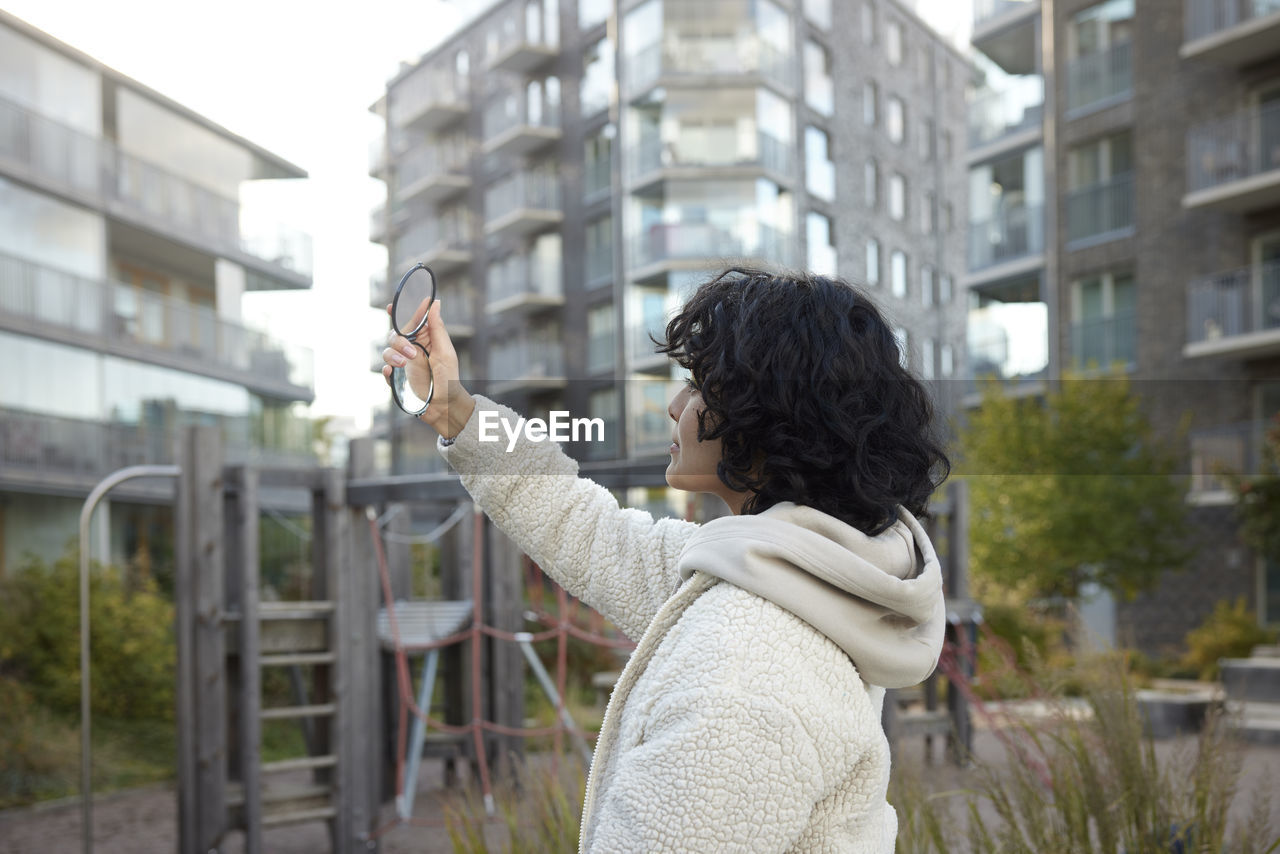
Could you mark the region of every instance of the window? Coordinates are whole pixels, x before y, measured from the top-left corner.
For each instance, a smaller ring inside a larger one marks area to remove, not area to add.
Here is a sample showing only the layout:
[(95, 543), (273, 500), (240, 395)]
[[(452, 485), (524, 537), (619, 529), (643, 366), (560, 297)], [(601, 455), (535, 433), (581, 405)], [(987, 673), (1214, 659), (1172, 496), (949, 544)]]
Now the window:
[(578, 0), (578, 19), (579, 29), (585, 30), (607, 20), (612, 8), (612, 0)]
[(832, 226), (830, 218), (817, 212), (809, 211), (806, 216), (807, 267), (810, 272), (826, 276), (836, 276), (837, 256), (832, 234)]
[(832, 28), (832, 0), (804, 0), (803, 9), (805, 17), (816, 26), (828, 30)]
[(586, 281), (589, 286), (611, 280), (613, 273), (613, 217), (608, 215), (587, 223), (585, 235), (586, 265)]
[(875, 81), (868, 81), (864, 83), (863, 92), (863, 116), (864, 124), (868, 126), (873, 126), (877, 123), (878, 109), (878, 87)]
[(865, 0), (862, 5), (861, 10), (862, 37), (865, 45), (870, 46), (874, 45), (876, 35), (875, 20), (876, 18), (874, 6), (870, 0)]
[(1131, 228), (1134, 223), (1134, 189), (1132, 175), (1132, 133), (1125, 131), (1070, 149), (1068, 153), (1066, 212), (1068, 242), (1107, 235)]
[(1135, 363), (1136, 291), (1134, 277), (1129, 273), (1108, 273), (1075, 281), (1072, 286), (1072, 356), (1076, 369), (1095, 367), (1106, 368), (1117, 362), (1127, 366)]
[(898, 348), (899, 352), (900, 363), (903, 368), (909, 368), (908, 334), (905, 328), (900, 326), (893, 327), (892, 333)]
[(611, 187), (611, 155), (612, 145), (611, 128), (607, 127), (601, 131), (585, 140), (584, 167), (584, 197), (589, 198), (608, 192)]
[(935, 341), (930, 338), (924, 338), (921, 343), (921, 366), (920, 373), (922, 378), (926, 380), (933, 380), (935, 377)]
[(890, 140), (895, 143), (902, 143), (905, 137), (905, 126), (906, 122), (904, 102), (898, 96), (889, 96), (887, 103), (886, 128)]
[(588, 397), (588, 417), (592, 419), (601, 419), (604, 424), (604, 442), (592, 441), (586, 445), (587, 456), (598, 459), (608, 459), (618, 457), (618, 432), (619, 410), (617, 389), (613, 388), (606, 388), (591, 392)]
[(940, 363), (939, 367), (941, 376), (946, 377), (950, 377), (954, 371), (954, 362), (952, 345), (944, 343), (940, 348), (939, 359)]
[(612, 302), (595, 306), (589, 309), (587, 318), (588, 338), (587, 369), (589, 373), (597, 373), (612, 370), (615, 364), (615, 316)]
[(932, 306), (934, 302), (934, 293), (935, 279), (933, 266), (927, 265), (922, 265), (920, 278), (921, 286), (921, 301), (923, 306), (928, 307)]
[(934, 145), (935, 125), (932, 119), (924, 118), (921, 122), (919, 136), (919, 153), (922, 160), (929, 161), (933, 159), (934, 153)]
[(907, 293), (907, 257), (901, 250), (894, 250), (891, 255), (891, 291), (894, 296), (904, 298)]
[(457, 77), (460, 81), (465, 81), (469, 74), (469, 54), (464, 50), (460, 50), (455, 56), (455, 70)]
[(938, 300), (941, 305), (946, 305), (950, 303), (953, 297), (953, 283), (952, 278), (949, 274), (943, 273), (939, 279), (939, 291)]
[(905, 219), (906, 213), (906, 184), (905, 177), (899, 173), (894, 173), (890, 176), (889, 185), (889, 197), (888, 204), (890, 217), (895, 220), (901, 221)]
[(803, 55), (804, 65), (804, 91), (806, 104), (817, 112), (829, 116), (834, 112), (834, 86), (829, 55), (825, 48), (811, 40), (805, 42)]
[(869, 285), (878, 285), (880, 281), (880, 246), (877, 240), (870, 238), (866, 244), (866, 280)]
[(806, 188), (809, 193), (828, 201), (835, 201), (835, 170), (829, 149), (829, 135), (817, 127), (808, 126), (805, 131)]
[(864, 196), (867, 207), (872, 209), (876, 206), (878, 198), (878, 168), (875, 160), (870, 158), (865, 162), (864, 169)]
[(615, 54), (612, 41), (606, 37), (587, 48), (584, 57), (584, 70), (580, 92), (581, 114), (585, 117), (608, 108), (612, 96), (615, 73)]
[(922, 230), (925, 235), (932, 235), (935, 230), (935, 195), (931, 192), (924, 192), (921, 207), (921, 226)]
[(889, 21), (886, 30), (886, 54), (889, 64), (895, 67), (901, 65), (903, 58), (903, 32), (901, 24), (896, 21)]
[(1075, 59), (1103, 52), (1115, 45), (1131, 42), (1134, 13), (1134, 0), (1107, 0), (1076, 13), (1068, 31), (1068, 59)]

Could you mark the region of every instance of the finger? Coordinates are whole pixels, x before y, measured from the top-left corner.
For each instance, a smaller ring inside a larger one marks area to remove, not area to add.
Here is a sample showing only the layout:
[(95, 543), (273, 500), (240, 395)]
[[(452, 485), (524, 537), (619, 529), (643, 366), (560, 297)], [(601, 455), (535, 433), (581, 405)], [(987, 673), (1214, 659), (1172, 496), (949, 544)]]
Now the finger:
[(389, 386), (392, 384), (392, 368), (388, 365), (384, 365), (381, 372), (385, 380)]
[(389, 302), (386, 306), (386, 311), (390, 316), (392, 313), (393, 304)]
[(410, 330), (415, 329), (420, 325), (424, 316), (427, 312), (434, 302), (430, 297), (426, 297), (422, 301), (415, 310), (412, 320), (409, 326)]
[(382, 354), (383, 360), (390, 366), (399, 367), (403, 367), (408, 361), (407, 357), (400, 351), (387, 347)]
[(440, 340), (450, 341), (444, 322), (443, 323), (439, 299), (433, 305), (427, 320), (426, 330), (428, 334), (428, 340), (438, 335)]
[(388, 336), (388, 349), (395, 351), (410, 359), (416, 357), (418, 350), (416, 346), (405, 338), (392, 332)]

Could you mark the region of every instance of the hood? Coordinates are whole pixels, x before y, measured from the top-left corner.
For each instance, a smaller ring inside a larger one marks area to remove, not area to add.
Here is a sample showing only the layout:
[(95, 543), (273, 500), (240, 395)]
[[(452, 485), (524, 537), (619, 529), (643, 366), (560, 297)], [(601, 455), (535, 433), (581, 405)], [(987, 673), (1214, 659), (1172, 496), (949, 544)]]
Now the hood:
[(813, 626), (847, 652), (865, 682), (889, 689), (917, 684), (929, 676), (937, 665), (946, 627), (940, 563), (925, 531), (913, 515), (900, 506), (898, 522), (874, 538), (828, 514), (790, 502), (782, 502), (757, 515), (722, 517), (706, 523), (687, 541), (678, 563), (682, 582), (700, 570), (768, 599)]

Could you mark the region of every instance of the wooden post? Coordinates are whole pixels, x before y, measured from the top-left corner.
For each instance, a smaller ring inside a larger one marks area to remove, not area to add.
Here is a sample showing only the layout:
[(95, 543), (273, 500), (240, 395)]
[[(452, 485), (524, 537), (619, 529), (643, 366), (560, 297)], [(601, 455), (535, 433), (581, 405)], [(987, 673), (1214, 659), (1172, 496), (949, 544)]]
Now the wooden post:
[[(967, 483), (955, 479), (949, 486), (951, 512), (948, 518), (948, 580), (953, 598), (969, 606), (968, 562), (968, 498)], [(954, 735), (950, 740), (951, 754), (954, 762), (964, 765), (969, 762), (972, 746), (972, 726), (971, 711), (965, 698), (955, 686), (948, 685), (947, 702), (954, 726)], [(965, 649), (976, 639), (970, 633), (974, 624), (971, 609), (967, 608), (959, 623), (949, 627), (957, 644), (962, 642), (961, 633), (965, 633)], [(957, 662), (963, 676), (971, 679), (975, 673), (972, 661), (966, 656)]]
[(179, 451), (183, 473), (179, 483), (177, 526), (178, 534), (175, 585), (175, 613), (178, 666), (177, 696), (179, 843), (180, 854), (202, 854), (218, 846), (227, 828), (226, 792), (227, 752), (225, 657), (222, 616), (224, 593), (222, 446), (217, 428), (205, 425), (186, 428)]
[[(477, 522), (473, 507), (468, 501), (466, 514), (443, 538), (441, 544), (441, 583), (442, 597), (447, 600), (459, 601), (471, 598), (471, 577), (473, 564), (474, 526)], [(443, 684), (444, 722), (458, 726), (465, 725), (471, 718), (468, 707), (470, 662), (469, 658), (470, 644), (450, 645), (441, 652), (440, 662)], [(445, 786), (451, 786), (457, 782), (457, 770), (455, 760), (451, 757), (445, 761)], [(472, 743), (468, 740), (463, 743), (463, 751), (470, 751)]]
[(226, 474), (228, 487), (225, 505), (228, 608), (236, 608), (240, 615), (238, 627), (238, 665), (230, 709), (235, 717), (235, 741), (231, 751), (243, 790), (242, 819), (246, 854), (262, 854), (262, 796), (260, 766), (261, 724), (261, 672), (258, 661), (259, 649), (259, 479), (256, 471), (242, 466), (228, 467)]
[[(521, 603), (522, 553), (516, 545), (495, 526), (490, 525), (488, 570), (485, 582), (485, 619), (492, 626), (505, 632), (518, 632), (524, 629)], [(487, 696), (490, 709), (490, 721), (512, 727), (522, 727), (524, 712), (524, 658), (520, 650), (510, 641), (489, 637), (486, 659)], [(509, 773), (512, 754), (523, 758), (523, 739), (515, 736), (495, 735), (492, 741), (493, 747), (492, 766), (497, 774)]]
[[(342, 663), (346, 691), (340, 694), (339, 710), (344, 756), (339, 768), (350, 809), (350, 819), (340, 851), (363, 851), (367, 837), (376, 822), (381, 801), (378, 774), (381, 755), (382, 699), (379, 690), (379, 648), (376, 619), (380, 598), (380, 587), (371, 534), (364, 505), (347, 508), (347, 539), (342, 571), (344, 581), (339, 608), (345, 624), (342, 636), (347, 644)], [(346, 477), (353, 479), (371, 476), (373, 472), (373, 446), (371, 440), (363, 439), (351, 443)]]

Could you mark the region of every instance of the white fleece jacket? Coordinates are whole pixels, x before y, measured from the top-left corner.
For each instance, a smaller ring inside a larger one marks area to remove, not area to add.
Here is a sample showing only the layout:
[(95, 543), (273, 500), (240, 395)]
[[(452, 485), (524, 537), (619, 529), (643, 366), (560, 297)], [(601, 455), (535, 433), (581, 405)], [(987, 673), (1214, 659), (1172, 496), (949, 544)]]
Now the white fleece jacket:
[(905, 509), (894, 527), (874, 538), (811, 508), (784, 503), (755, 516), (718, 519), (701, 526), (620, 507), (606, 488), (577, 476), (577, 464), (552, 443), (479, 442), (478, 413), (493, 409), (515, 424), (512, 410), (478, 395), (476, 411), (453, 444), (440, 449), (481, 509), (571, 594), (600, 611), (638, 644), (610, 697), (588, 779), (581, 828), (580, 852), (893, 852), (897, 823), (886, 797), (890, 752), (879, 720), (885, 688), (915, 684), (933, 671), (941, 647), (944, 617), (940, 565), (923, 528)]

